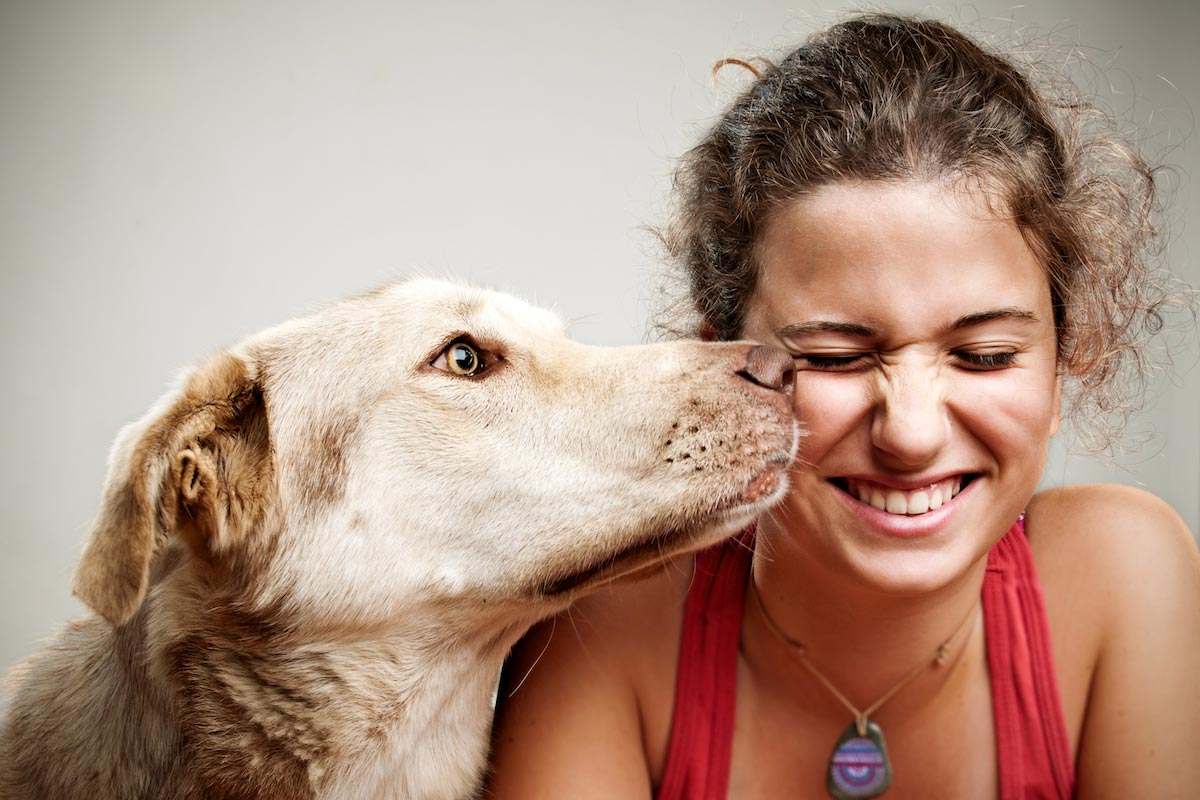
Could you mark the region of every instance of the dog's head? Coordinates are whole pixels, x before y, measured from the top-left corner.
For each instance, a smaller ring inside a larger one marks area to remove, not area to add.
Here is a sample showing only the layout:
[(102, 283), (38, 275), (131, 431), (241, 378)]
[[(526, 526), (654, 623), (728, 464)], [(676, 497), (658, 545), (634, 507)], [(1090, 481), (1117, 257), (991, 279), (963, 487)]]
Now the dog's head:
[(237, 579), (253, 602), (285, 604), (321, 625), (382, 625), (414, 604), (466, 598), (475, 605), (535, 602), (549, 608), (615, 575), (735, 531), (780, 496), (795, 441), (787, 358), (747, 344), (680, 343), (618, 349), (589, 347), (570, 341), (555, 316), (504, 295), (428, 280), (394, 284), (259, 334), (194, 370), (142, 420), (123, 431), (113, 450), (102, 506), (76, 575), (75, 593), (113, 623), (125, 622), (143, 602), (158, 554), (173, 549), (212, 581)]

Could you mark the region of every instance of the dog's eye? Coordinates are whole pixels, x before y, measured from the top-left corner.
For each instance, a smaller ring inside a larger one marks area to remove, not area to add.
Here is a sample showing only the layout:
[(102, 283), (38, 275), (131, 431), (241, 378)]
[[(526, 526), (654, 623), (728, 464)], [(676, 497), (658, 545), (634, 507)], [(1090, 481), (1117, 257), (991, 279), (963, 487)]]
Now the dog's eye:
[(445, 348), (436, 360), (432, 363), (433, 367), (456, 375), (467, 376), (473, 376), (484, 370), (486, 366), (482, 355), (476, 347), (469, 343), (461, 340), (453, 342)]
[(468, 344), (462, 343), (456, 343), (447, 349), (447, 362), (450, 372), (461, 375), (472, 375), (482, 368), (483, 364), (478, 352)]

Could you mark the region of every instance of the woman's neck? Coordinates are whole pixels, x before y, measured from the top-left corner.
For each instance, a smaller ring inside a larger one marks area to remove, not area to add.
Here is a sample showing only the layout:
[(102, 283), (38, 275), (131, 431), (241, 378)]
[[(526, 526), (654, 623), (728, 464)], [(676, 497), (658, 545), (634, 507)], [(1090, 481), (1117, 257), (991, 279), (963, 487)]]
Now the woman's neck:
[[(981, 623), (979, 601), (987, 559), (982, 559), (954, 582), (922, 595), (899, 596), (878, 591), (811, 559), (786, 531), (770, 531), (770, 548), (757, 548), (750, 578), (761, 597), (762, 609), (748, 594), (741, 640), (743, 656), (759, 678), (777, 684), (779, 690), (833, 713), (848, 713), (802, 662), (793, 648), (771, 629), (771, 621), (785, 637), (803, 645), (809, 662), (862, 711), (923, 664), (929, 665), (879, 711), (892, 716), (908, 707), (917, 708), (939, 695), (973, 639), (972, 630)], [(947, 659), (935, 670), (934, 658), (943, 644), (947, 644)]]

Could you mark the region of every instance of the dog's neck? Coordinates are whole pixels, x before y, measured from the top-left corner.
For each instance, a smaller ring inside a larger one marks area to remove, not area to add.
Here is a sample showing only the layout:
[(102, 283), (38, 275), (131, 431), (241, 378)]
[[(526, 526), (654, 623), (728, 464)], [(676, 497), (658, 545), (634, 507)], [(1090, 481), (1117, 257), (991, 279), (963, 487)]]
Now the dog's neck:
[[(70, 797), (148, 797), (147, 776), (153, 776), (159, 787), (171, 784), (181, 765), (181, 737), (170, 691), (152, 676), (144, 647), (145, 609), (118, 629), (96, 615), (69, 623), (55, 643), (15, 669), (9, 677), (21, 689), (0, 728), (0, 793), (5, 796)], [(42, 748), (39, 758), (16, 760), (31, 742)], [(3, 789), (17, 787), (13, 795), (4, 794)], [(55, 680), (40, 680), (47, 675)]]
[[(181, 570), (157, 586), (137, 624), (159, 628), (153, 636), (119, 629), (114, 635), (155, 642), (153, 677), (167, 685), (177, 705), (186, 758), (197, 764), (213, 790), (246, 782), (247, 775), (287, 797), (468, 797), (486, 761), (494, 685), (505, 654), (530, 621), (501, 613), (473, 626), (446, 624), (447, 608), (420, 610), (385, 633), (377, 631), (323, 636), (295, 630), (282, 622), (283, 615), (196, 589), (194, 577)], [(402, 729), (419, 733), (406, 737), (396, 735)]]
[(505, 653), (533, 620), (515, 608), (472, 608), (444, 599), (384, 631), (339, 631), (315, 635), (285, 623), (287, 617), (248, 603), (206, 581), (182, 559), (167, 559), (141, 609), (125, 624), (115, 627), (95, 616), (70, 624), (55, 647), (42, 652), (38, 673), (56, 673), (62, 680), (34, 684), (18, 670), (14, 677), (26, 685), (9, 714), (0, 755), (36, 738), (46, 750), (34, 769), (8, 775), (5, 758), (0, 757), (0, 780), (28, 788), (31, 796), (138, 797), (161, 794), (188, 800), (210, 797), (303, 798), (461, 798), (471, 796), (486, 762), (494, 684)]

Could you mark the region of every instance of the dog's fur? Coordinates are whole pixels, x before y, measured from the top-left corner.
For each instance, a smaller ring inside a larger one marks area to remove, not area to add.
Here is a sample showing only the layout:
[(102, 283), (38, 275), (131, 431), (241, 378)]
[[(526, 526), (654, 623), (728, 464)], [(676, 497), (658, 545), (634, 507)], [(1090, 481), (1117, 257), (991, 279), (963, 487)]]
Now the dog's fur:
[[(569, 341), (555, 317), (506, 296), (429, 280), (400, 282), (259, 334), (202, 365), (115, 441), (101, 507), (75, 577), (74, 591), (100, 615), (77, 621), (8, 677), (12, 703), (0, 734), (0, 798), (463, 798), (471, 795), (485, 763), (494, 679), (509, 647), (535, 620), (566, 607), (578, 594), (664, 557), (707, 544), (743, 526), (781, 495), (796, 436), (780, 354), (745, 344), (682, 343), (620, 349), (592, 348)], [(450, 374), (439, 354), (459, 338), (478, 343), (487, 367), (473, 378)]]

